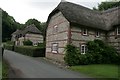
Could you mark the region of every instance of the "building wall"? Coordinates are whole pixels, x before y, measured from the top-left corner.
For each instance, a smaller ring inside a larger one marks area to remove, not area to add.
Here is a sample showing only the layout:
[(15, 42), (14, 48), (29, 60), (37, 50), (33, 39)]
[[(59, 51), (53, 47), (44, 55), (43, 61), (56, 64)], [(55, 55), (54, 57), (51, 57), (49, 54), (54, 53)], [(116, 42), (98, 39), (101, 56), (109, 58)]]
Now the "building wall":
[(27, 33), (26, 35), (25, 33), (25, 40), (29, 40), (28, 39), (34, 43), (43, 43), (43, 36), (40, 34)]
[[(68, 35), (69, 23), (66, 18), (65, 18), (61, 12), (56, 13), (54, 16), (52, 16), (50, 20), (47, 28), (46, 41), (46, 57), (49, 58), (59, 61), (63, 61), (63, 56), (64, 58), (63, 53), (64, 55), (64, 49), (68, 41)], [(58, 50), (58, 53), (53, 53), (52, 50), (52, 44), (54, 43), (58, 43), (58, 48), (59, 46)]]
[(16, 41), (15, 36), (17, 36), (13, 34), (11, 38), (11, 41)]
[(15, 45), (22, 46), (23, 45), (23, 41), (28, 40), (32, 41), (33, 43), (33, 45), (39, 43), (43, 43), (43, 36), (40, 34), (27, 33), (26, 35), (25, 33), (25, 37), (23, 37), (17, 38), (19, 39), (15, 41)]
[(20, 46), (22, 46), (23, 45), (24, 37), (20, 37), (18, 40)]
[(81, 44), (84, 44), (88, 41), (93, 41), (95, 39), (99, 39), (105, 41), (105, 33), (101, 31), (99, 31), (100, 33), (100, 37), (96, 37), (96, 30), (91, 29), (87, 29), (88, 31), (88, 35), (83, 35), (82, 32), (82, 28), (73, 26), (71, 26), (71, 40), (72, 44), (76, 46), (76, 47), (80, 47)]
[(118, 36), (117, 37), (115, 29), (109, 32), (108, 33), (108, 44), (109, 44), (115, 48), (116, 48), (119, 53), (120, 53), (120, 35)]

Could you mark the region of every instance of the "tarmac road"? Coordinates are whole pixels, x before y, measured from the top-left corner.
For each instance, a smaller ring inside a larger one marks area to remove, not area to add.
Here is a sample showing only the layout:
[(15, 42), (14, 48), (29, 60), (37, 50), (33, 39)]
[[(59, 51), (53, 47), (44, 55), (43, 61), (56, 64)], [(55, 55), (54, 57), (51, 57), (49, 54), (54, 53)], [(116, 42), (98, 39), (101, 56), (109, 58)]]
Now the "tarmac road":
[[(4, 54), (3, 56), (5, 60), (9, 63), (12, 70), (11, 70), (14, 74), (14, 75), (12, 74), (11, 73), (11, 78), (16, 78), (14, 77), (21, 78), (90, 78), (82, 74), (72, 71), (71, 71), (67, 69), (63, 69), (58, 67), (58, 66), (51, 63), (50, 62), (43, 59), (42, 58), (38, 61), (31, 57), (23, 55), (20, 54), (12, 51), (6, 50), (4, 50)], [(14, 76), (15, 74), (17, 76)]]

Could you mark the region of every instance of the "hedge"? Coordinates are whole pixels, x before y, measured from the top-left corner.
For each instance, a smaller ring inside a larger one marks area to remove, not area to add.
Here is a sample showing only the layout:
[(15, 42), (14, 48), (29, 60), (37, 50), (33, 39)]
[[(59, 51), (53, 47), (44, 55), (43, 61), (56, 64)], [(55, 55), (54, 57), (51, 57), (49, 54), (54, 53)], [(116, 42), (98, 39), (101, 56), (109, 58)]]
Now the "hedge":
[(14, 51), (22, 54), (25, 55), (33, 57), (45, 57), (45, 48), (36, 47), (30, 46), (15, 46), (14, 49)]
[(4, 47), (5, 49), (13, 51), (14, 50), (14, 46), (13, 45), (5, 44), (4, 43)]

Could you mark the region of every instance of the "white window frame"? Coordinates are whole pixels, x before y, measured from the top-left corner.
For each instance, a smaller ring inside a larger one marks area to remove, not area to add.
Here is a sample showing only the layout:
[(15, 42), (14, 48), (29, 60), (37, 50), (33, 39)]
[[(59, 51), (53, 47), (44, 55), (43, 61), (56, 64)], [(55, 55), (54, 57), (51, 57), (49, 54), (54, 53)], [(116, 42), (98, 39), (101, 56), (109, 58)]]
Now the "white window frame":
[[(58, 43), (52, 43), (52, 45), (51, 49), (53, 53), (58, 53)], [(54, 49), (55, 49), (55, 50), (54, 51)]]
[(120, 32), (119, 29), (120, 31), (120, 27), (117, 27), (117, 35), (120, 35), (120, 33), (118, 32)]
[[(83, 29), (83, 35), (88, 35), (88, 30), (87, 29)], [(85, 33), (84, 34), (84, 32), (85, 32)]]
[(82, 44), (81, 47), (81, 54), (85, 54), (86, 52), (86, 48), (87, 48), (85, 44)]
[(96, 37), (100, 37), (100, 32), (98, 30), (96, 33)]

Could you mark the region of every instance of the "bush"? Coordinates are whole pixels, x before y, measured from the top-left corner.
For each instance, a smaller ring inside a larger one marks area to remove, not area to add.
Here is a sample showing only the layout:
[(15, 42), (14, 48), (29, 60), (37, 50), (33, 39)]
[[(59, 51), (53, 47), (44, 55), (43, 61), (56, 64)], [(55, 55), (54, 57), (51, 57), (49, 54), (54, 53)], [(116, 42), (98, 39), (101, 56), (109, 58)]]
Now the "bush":
[(45, 57), (45, 48), (36, 47), (30, 46), (15, 46), (15, 50), (14, 48), (15, 52), (18, 52), (24, 55), (35, 57)]
[(70, 66), (77, 65), (79, 64), (79, 58), (80, 52), (79, 51), (75, 46), (71, 45), (67, 45), (65, 49), (66, 53), (64, 59), (66, 63)]
[(70, 66), (76, 65), (80, 65), (83, 64), (81, 65), (94, 64), (119, 64), (120, 58), (120, 57), (117, 52), (114, 48), (104, 43), (103, 41), (99, 40), (93, 40), (95, 41), (91, 41), (87, 42), (87, 44), (88, 50), (86, 54), (81, 54), (79, 49), (72, 45), (67, 45), (65, 49), (65, 53), (66, 51), (64, 58), (65, 62)]
[(103, 41), (99, 40), (95, 40), (93, 41), (89, 41), (87, 44), (88, 49), (88, 53), (93, 55), (95, 60), (95, 63), (108, 63), (106, 64), (111, 63), (117, 63), (118, 61), (118, 54), (116, 50), (112, 47), (104, 43)]
[(23, 41), (23, 44), (27, 46), (32, 46), (33, 44), (33, 42), (29, 40), (25, 40), (27, 41)]
[(45, 48), (45, 43), (38, 43), (38, 47)]

